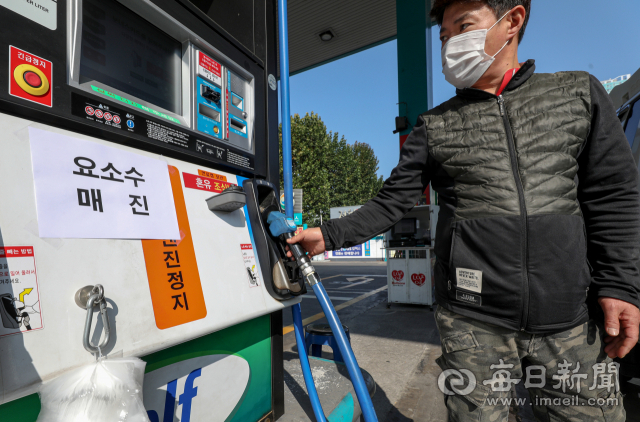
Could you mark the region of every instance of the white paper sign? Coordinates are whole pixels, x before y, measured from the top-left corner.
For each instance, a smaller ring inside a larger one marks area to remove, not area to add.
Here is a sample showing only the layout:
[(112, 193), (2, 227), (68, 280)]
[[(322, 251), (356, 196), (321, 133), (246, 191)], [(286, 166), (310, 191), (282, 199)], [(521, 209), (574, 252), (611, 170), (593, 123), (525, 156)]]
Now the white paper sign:
[(166, 162), (115, 148), (29, 127), (33, 171), (35, 187), (39, 230), (40, 237), (67, 238), (163, 239), (180, 239), (175, 206)]

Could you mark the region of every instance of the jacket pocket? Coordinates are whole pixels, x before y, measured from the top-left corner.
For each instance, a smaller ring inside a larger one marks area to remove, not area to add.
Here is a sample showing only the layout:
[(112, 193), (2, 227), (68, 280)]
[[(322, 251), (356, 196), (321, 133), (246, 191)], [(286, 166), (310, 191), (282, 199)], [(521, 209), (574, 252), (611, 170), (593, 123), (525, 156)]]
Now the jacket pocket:
[(515, 322), (519, 320), (521, 307), (522, 289), (521, 224), (519, 216), (497, 217), (457, 221), (452, 236), (452, 242), (449, 260), (449, 279), (452, 287), (448, 292), (449, 302), (460, 308), (468, 308), (491, 317)]
[(448, 269), (446, 284), (446, 292), (448, 299), (455, 299), (455, 292), (452, 286), (454, 275), (453, 259), (454, 253), (455, 242), (456, 234), (456, 223), (452, 221), (450, 230), (451, 242), (449, 254)]
[(580, 215), (542, 215), (529, 217), (529, 288), (530, 292), (529, 323), (532, 327), (551, 327), (555, 325), (561, 326), (573, 323), (586, 315), (586, 293), (590, 283), (590, 271), (587, 259), (586, 241), (584, 223)]
[[(587, 253), (588, 249), (588, 240), (587, 235), (586, 226), (584, 222), (584, 219), (582, 219), (582, 224), (584, 239), (584, 259), (587, 265), (590, 275), (593, 271), (593, 268), (590, 262), (589, 262)], [(587, 290), (588, 292), (588, 288), (587, 286)]]
[(454, 247), (456, 235), (456, 224), (457, 223), (453, 222), (450, 229), (451, 242), (449, 256), (449, 268), (452, 268)]

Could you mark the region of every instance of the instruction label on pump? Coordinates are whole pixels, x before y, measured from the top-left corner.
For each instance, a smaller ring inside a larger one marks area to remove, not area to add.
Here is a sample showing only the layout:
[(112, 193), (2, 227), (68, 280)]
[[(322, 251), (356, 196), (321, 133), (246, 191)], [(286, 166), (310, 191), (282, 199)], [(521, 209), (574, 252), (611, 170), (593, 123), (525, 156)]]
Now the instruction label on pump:
[(43, 328), (35, 263), (34, 248), (30, 246), (5, 246), (0, 248), (0, 318), (2, 322), (0, 326), (0, 337), (7, 335), (38, 330)]
[(204, 78), (205, 78), (217, 85), (222, 87), (222, 69), (220, 63), (198, 50), (198, 74)]
[(243, 259), (247, 273), (248, 278), (250, 287), (256, 287), (260, 285), (259, 281), (260, 277), (256, 262), (255, 256), (252, 244), (240, 244), (241, 248)]
[(187, 212), (178, 169), (169, 165), (169, 172), (174, 199), (180, 233), (180, 239), (155, 240), (142, 240), (143, 249), (156, 325), (160, 330), (202, 319), (207, 315), (206, 307), (193, 244)]
[(57, 0), (39, 0), (36, 2), (28, 0), (0, 0), (0, 6), (3, 6), (51, 30), (55, 30), (57, 27)]

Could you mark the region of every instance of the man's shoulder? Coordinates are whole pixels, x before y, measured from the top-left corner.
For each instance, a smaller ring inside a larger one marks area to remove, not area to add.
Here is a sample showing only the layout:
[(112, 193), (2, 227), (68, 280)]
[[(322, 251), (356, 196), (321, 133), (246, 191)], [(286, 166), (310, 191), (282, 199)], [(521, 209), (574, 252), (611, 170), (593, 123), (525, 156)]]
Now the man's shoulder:
[(457, 109), (465, 104), (458, 96), (455, 96), (450, 99), (431, 109), (421, 114), (421, 117), (426, 120), (434, 116), (440, 116), (450, 111)]
[(543, 79), (588, 79), (590, 75), (589, 72), (576, 70), (571, 71), (560, 71), (553, 73), (532, 73), (530, 80)]
[(554, 73), (534, 73), (525, 84), (531, 87), (539, 87), (543, 89), (548, 88), (570, 88), (568, 87), (580, 88), (588, 90), (590, 86), (590, 79), (593, 78), (587, 71), (561, 71)]

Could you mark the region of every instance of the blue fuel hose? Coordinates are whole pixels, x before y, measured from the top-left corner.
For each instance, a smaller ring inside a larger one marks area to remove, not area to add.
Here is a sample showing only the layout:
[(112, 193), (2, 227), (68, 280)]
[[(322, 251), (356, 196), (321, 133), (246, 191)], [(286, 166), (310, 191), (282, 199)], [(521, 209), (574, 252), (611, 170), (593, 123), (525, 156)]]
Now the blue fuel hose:
[[(292, 255), (296, 260), (303, 278), (312, 288), (329, 324), (348, 371), (362, 411), (366, 422), (377, 422), (377, 417), (375, 413), (367, 387), (356, 359), (339, 318), (318, 275), (301, 246), (296, 243), (289, 245)], [(327, 422), (313, 380), (308, 357), (308, 352), (303, 334), (303, 328), (300, 303), (292, 306), (292, 313), (297, 346), (306, 387), (317, 422)], [(271, 233), (274, 237), (278, 237), (284, 242), (294, 236), (295, 227), (280, 211), (273, 211), (268, 216), (267, 221)]]
[[(306, 255), (298, 245), (290, 245), (292, 252), (298, 263), (306, 281), (311, 285), (316, 296), (328, 321), (346, 365), (366, 422), (377, 422), (377, 417), (365, 382), (341, 323), (335, 310), (318, 276)], [(281, 107), (283, 163), (284, 189), (285, 199), (285, 212), (287, 220), (293, 220), (292, 158), (290, 116), (289, 78), (288, 35), (287, 0), (278, 0), (279, 39), (280, 61), (280, 83)], [(295, 335), (304, 379), (317, 422), (327, 422), (322, 408), (312, 376), (304, 338), (300, 304), (296, 304), (292, 308)], [(287, 236), (291, 236), (290, 231)]]
[(378, 420), (367, 387), (356, 359), (338, 316), (321, 282), (313, 285), (313, 290), (328, 321), (346, 365), (364, 417), (366, 422), (377, 422)]
[[(311, 285), (325, 316), (328, 321), (337, 344), (345, 363), (363, 414), (366, 422), (377, 422), (377, 417), (365, 382), (352, 349), (345, 333), (341, 322), (315, 269), (302, 249), (298, 244), (291, 244), (290, 248), (293, 255), (296, 259), (306, 282)], [(306, 345), (304, 340), (300, 305), (296, 304), (292, 309), (297, 346), (305, 382), (312, 406), (318, 422), (322, 422), (326, 420), (320, 403), (310, 369)], [(293, 236), (292, 232), (287, 232), (280, 237), (285, 239)]]
[(279, 37), (280, 63), (280, 84), (281, 106), (282, 135), (283, 149), (283, 174), (284, 182), (285, 208), (286, 216), (290, 219), (294, 218), (293, 201), (292, 172), (291, 128), (290, 111), (289, 78), (288, 35), (287, 0), (278, 0)]
[(318, 422), (327, 422), (315, 385), (312, 375), (308, 356), (306, 352), (306, 349), (304, 337), (304, 330), (302, 322), (300, 303), (293, 305), (292, 310), (294, 329), (299, 356), (304, 379), (308, 394), (316, 420)]

